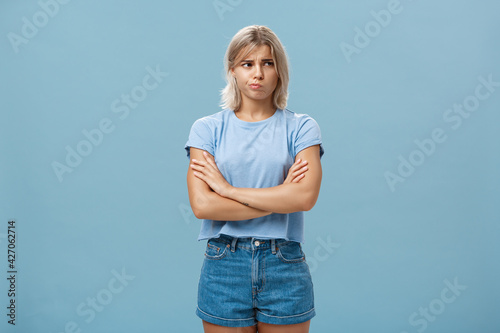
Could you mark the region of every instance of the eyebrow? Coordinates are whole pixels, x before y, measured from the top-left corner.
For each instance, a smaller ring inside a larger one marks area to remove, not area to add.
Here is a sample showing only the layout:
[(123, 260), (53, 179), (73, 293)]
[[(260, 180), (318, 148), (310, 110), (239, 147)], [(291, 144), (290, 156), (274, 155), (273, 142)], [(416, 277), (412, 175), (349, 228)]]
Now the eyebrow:
[[(252, 60), (244, 60), (240, 61), (240, 63), (247, 62), (255, 62)], [(274, 60), (272, 59), (262, 59), (263, 62), (272, 61)]]

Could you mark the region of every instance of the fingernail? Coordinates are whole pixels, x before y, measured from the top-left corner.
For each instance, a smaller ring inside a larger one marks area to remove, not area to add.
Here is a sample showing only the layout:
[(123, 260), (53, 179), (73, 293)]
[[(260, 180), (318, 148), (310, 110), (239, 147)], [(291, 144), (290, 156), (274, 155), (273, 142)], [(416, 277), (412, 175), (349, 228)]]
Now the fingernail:
[(196, 162), (197, 160), (196, 159), (192, 159), (192, 161)]

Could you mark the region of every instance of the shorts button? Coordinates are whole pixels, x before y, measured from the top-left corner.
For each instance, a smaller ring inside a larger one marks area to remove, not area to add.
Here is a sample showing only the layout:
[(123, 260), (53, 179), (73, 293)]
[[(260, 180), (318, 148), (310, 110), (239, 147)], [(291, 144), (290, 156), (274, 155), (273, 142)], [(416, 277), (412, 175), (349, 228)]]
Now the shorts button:
[(260, 243), (258, 240), (254, 242), (254, 245), (258, 247), (260, 244)]

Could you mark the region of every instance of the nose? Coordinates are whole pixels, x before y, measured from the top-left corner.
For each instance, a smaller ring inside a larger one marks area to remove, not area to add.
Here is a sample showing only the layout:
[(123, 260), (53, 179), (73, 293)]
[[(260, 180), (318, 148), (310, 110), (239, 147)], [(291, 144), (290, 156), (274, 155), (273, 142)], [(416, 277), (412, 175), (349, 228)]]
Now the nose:
[(254, 76), (254, 79), (257, 79), (262, 80), (263, 78), (263, 74), (262, 67), (261, 65), (257, 65), (253, 67), (255, 68)]

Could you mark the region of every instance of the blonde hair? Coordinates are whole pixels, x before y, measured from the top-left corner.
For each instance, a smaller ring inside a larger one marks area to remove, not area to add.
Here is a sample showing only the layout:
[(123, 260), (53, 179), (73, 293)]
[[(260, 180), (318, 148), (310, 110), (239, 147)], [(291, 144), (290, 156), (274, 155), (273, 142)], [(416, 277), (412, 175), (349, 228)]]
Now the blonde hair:
[[(273, 60), (278, 77), (277, 85), (273, 93), (273, 107), (283, 109), (287, 106), (289, 76), (288, 61), (286, 52), (281, 42), (275, 33), (266, 26), (252, 25), (243, 28), (236, 33), (232, 39), (226, 51), (224, 59), (224, 66), (227, 84), (225, 88), (221, 90), (221, 107), (231, 109), (237, 111), (241, 105), (241, 94), (237, 85), (235, 77), (232, 76), (231, 69), (234, 68), (238, 61), (242, 59), (246, 56), (257, 46), (266, 45), (270, 47)], [(248, 46), (247, 52), (241, 55), (238, 59), (236, 58), (242, 50)]]

